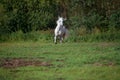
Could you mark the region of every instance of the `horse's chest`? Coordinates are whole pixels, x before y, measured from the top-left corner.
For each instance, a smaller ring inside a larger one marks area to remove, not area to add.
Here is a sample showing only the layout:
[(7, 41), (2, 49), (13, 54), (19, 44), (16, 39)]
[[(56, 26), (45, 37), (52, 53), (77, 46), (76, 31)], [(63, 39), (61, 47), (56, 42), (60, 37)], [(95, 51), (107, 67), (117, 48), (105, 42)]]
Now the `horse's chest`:
[(63, 33), (60, 29), (58, 32), (58, 35), (62, 35)]
[(61, 36), (63, 36), (65, 33), (65, 28), (62, 26), (60, 26), (55, 29), (55, 34)]

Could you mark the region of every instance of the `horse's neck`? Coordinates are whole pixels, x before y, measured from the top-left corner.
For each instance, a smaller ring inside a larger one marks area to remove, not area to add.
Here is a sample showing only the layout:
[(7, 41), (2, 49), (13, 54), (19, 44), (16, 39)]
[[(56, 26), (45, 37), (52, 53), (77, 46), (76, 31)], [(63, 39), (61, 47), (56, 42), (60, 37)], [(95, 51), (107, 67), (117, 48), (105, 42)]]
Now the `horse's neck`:
[(57, 28), (60, 29), (64, 26), (63, 25), (57, 24)]

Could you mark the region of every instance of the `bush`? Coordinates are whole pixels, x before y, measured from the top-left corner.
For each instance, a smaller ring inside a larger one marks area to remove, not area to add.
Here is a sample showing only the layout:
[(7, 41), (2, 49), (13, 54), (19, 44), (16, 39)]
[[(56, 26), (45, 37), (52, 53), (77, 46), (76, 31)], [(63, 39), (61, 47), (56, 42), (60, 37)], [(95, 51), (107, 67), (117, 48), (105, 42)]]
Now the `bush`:
[[(87, 30), (88, 33), (91, 33), (94, 28), (96, 27), (100, 29), (102, 32), (102, 29), (105, 29), (103, 27), (107, 25), (105, 24), (107, 24), (105, 18), (97, 13), (98, 12), (92, 11), (91, 10), (88, 14), (82, 17), (76, 16), (70, 18), (70, 22), (72, 27), (72, 29), (79, 28), (84, 26)], [(104, 26), (102, 27), (100, 26)]]
[(110, 15), (109, 20), (109, 26), (108, 24), (110, 30), (112, 28), (119, 30), (120, 30), (119, 26), (120, 28), (120, 10), (116, 10), (118, 11), (115, 11)]

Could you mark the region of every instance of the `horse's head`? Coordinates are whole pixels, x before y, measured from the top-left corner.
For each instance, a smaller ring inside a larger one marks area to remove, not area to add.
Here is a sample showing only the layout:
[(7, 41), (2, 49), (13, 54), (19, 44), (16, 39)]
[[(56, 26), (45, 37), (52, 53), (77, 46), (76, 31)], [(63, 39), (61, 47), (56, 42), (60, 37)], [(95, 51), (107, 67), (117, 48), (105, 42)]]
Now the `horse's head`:
[(67, 18), (59, 17), (58, 16), (57, 24), (63, 26), (63, 21), (67, 20), (65, 19)]

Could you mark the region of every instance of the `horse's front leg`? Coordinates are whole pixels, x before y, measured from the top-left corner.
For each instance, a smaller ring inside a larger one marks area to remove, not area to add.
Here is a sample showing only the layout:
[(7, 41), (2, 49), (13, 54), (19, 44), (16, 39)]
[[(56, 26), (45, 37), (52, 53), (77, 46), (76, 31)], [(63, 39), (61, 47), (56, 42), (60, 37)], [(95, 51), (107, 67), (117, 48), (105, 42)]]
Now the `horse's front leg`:
[(57, 36), (54, 36), (54, 42), (56, 45), (57, 41)]

